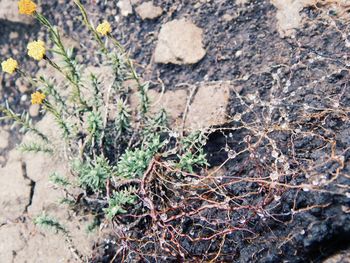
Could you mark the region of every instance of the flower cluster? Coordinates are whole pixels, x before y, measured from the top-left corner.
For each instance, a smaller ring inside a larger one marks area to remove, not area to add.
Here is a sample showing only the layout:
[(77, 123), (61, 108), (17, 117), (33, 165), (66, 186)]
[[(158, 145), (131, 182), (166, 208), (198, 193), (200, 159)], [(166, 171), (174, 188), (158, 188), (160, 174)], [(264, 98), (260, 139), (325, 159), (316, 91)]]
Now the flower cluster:
[(106, 21), (104, 21), (104, 22), (98, 25), (96, 29), (97, 32), (104, 36), (110, 33), (111, 33), (111, 25)]
[(39, 104), (39, 105), (43, 103), (44, 99), (46, 98), (45, 94), (42, 93), (37, 91), (38, 92), (33, 93), (31, 96), (31, 103), (34, 104)]
[(38, 41), (34, 41), (28, 44), (27, 48), (28, 50), (28, 55), (36, 60), (40, 61), (41, 60), (44, 58), (46, 51), (45, 44), (43, 41), (39, 40)]
[(6, 72), (10, 74), (14, 74), (13, 73), (18, 67), (18, 62), (15, 60), (11, 58), (10, 58), (6, 60), (1, 63), (2, 69), (5, 73)]
[(18, 3), (19, 12), (20, 14), (31, 15), (35, 13), (36, 11), (37, 6), (36, 5), (33, 1), (29, 0), (20, 0)]

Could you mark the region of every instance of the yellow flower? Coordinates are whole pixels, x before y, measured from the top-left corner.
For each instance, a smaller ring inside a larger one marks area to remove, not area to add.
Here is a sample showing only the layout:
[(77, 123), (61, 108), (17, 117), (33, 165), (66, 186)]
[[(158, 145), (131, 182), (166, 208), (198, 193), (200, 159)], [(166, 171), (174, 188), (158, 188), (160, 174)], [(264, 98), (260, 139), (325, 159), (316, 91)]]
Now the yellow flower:
[(38, 61), (42, 60), (45, 55), (46, 51), (45, 47), (45, 43), (43, 41), (39, 40), (40, 41), (34, 41), (28, 44), (27, 47), (28, 51), (28, 55)]
[(36, 5), (33, 1), (29, 0), (20, 0), (18, 3), (19, 12), (20, 14), (31, 15), (35, 12), (36, 12)]
[(43, 93), (36, 91), (38, 92), (33, 93), (31, 96), (31, 103), (34, 104), (42, 104), (44, 100), (46, 97)]
[(14, 74), (13, 73), (18, 67), (18, 62), (15, 60), (11, 58), (10, 58), (6, 60), (1, 63), (2, 69), (5, 73), (6, 72), (10, 74)]
[(111, 33), (111, 25), (106, 21), (104, 21), (104, 22), (98, 25), (96, 29), (97, 32), (104, 36), (110, 33)]

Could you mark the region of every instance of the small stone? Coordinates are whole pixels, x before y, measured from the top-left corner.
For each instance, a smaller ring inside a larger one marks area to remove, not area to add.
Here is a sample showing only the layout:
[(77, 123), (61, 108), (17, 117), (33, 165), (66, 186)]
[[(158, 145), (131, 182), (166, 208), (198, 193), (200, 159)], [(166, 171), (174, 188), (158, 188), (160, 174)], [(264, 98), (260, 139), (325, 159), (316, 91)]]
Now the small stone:
[(230, 96), (230, 90), (235, 88), (228, 82), (224, 82), (222, 83), (215, 83), (211, 84), (207, 83), (204, 83), (199, 86), (197, 91), (189, 108), (185, 123), (185, 128), (192, 131), (206, 128), (212, 126), (221, 125), (227, 122), (227, 117), (226, 111)]
[(29, 108), (29, 115), (32, 117), (37, 117), (39, 114), (40, 109), (40, 105), (34, 104), (35, 105), (31, 105)]
[(28, 91), (29, 90), (27, 85), (25, 85), (21, 79), (17, 79), (15, 83), (17, 89), (22, 93), (24, 93)]
[(233, 16), (228, 14), (224, 14), (222, 17), (224, 21), (229, 22), (233, 20), (235, 18)]
[(184, 19), (179, 20), (174, 20), (163, 25), (160, 31), (158, 38), (158, 42), (155, 51), (155, 62), (158, 63), (169, 64), (169, 63), (181, 65), (188, 64), (193, 64), (198, 62), (205, 56), (206, 52), (203, 48), (202, 43), (202, 38), (203, 30), (191, 22)]
[(132, 6), (130, 0), (119, 0), (118, 4), (117, 5), (119, 8), (122, 16), (128, 16), (133, 13), (132, 8)]
[(141, 3), (141, 0), (130, 0), (132, 5), (137, 5)]
[(13, 31), (13, 32), (10, 33), (9, 37), (11, 40), (16, 39), (20, 36), (19, 35), (18, 32)]
[(149, 19), (154, 19), (162, 15), (163, 11), (159, 6), (156, 6), (150, 1), (142, 4), (136, 8), (136, 11), (141, 18), (142, 20)]

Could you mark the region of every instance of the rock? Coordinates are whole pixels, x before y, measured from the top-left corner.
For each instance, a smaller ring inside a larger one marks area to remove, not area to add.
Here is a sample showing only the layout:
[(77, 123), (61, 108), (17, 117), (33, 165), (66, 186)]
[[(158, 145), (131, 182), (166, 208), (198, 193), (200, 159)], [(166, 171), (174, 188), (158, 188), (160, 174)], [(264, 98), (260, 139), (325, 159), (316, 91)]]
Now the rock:
[(9, 37), (11, 40), (16, 39), (20, 36), (19, 35), (18, 32), (13, 31), (13, 32), (10, 33)]
[(242, 5), (248, 3), (249, 0), (236, 0), (236, 4)]
[(29, 89), (27, 85), (19, 78), (18, 78), (15, 83), (17, 89), (22, 93), (26, 93)]
[[(188, 98), (194, 87), (197, 90), (192, 98), (192, 103), (189, 105), (186, 119), (184, 124), (184, 128), (191, 131), (225, 123), (227, 119), (226, 109), (229, 103), (230, 91), (233, 88), (230, 82), (222, 82), (218, 83), (202, 83), (191, 86), (191, 90), (179, 89), (172, 91), (166, 91), (163, 94), (152, 89), (147, 92), (150, 99), (151, 105), (150, 112), (154, 114), (163, 108), (166, 110), (169, 118), (169, 122), (174, 130), (182, 129), (183, 115), (186, 109)], [(136, 109), (140, 103), (138, 93), (134, 92), (130, 98), (130, 105), (132, 109)]]
[(19, 161), (15, 161), (13, 162), (8, 162), (6, 166), (0, 169), (0, 224), (9, 220), (13, 220), (22, 215), (25, 211), (25, 209), (29, 202), (30, 190), (29, 182), (23, 177), (22, 170), (22, 163)]
[[(150, 112), (155, 114), (161, 110), (162, 108), (166, 110), (169, 118), (169, 122), (175, 129), (181, 126), (182, 120), (182, 115), (185, 109), (187, 100), (187, 91), (184, 89), (179, 89), (172, 91), (167, 91), (163, 93), (158, 92), (152, 89), (148, 91), (148, 95), (150, 99), (151, 103), (151, 107)], [(130, 104), (132, 109), (138, 109), (140, 101), (138, 93), (133, 93), (130, 98)]]
[(7, 131), (0, 128), (0, 149), (3, 148), (7, 148), (9, 144), (9, 139), (10, 135)]
[(158, 38), (158, 42), (155, 51), (155, 63), (161, 63), (166, 64), (171, 63), (180, 65), (187, 64), (193, 64), (201, 60), (205, 56), (206, 52), (202, 46), (202, 36), (203, 30), (195, 25), (191, 22), (184, 19), (179, 20), (174, 20), (163, 25), (160, 31)]
[(271, 2), (277, 9), (277, 15), (276, 13), (278, 31), (281, 37), (289, 37), (294, 35), (296, 28), (300, 27), (301, 21), (302, 19), (299, 13), (304, 7), (309, 6), (315, 4), (315, 0), (271, 0)]
[(341, 251), (330, 257), (323, 261), (323, 263), (350, 263), (350, 249), (346, 249), (348, 250)]
[(31, 105), (29, 108), (29, 115), (32, 117), (37, 117), (39, 114), (40, 109), (40, 105), (34, 104), (35, 105)]
[(119, 0), (117, 5), (119, 8), (122, 16), (128, 16), (133, 13), (132, 8), (132, 6), (130, 0)]
[(233, 20), (235, 18), (233, 16), (228, 14), (224, 14), (222, 17), (224, 21), (229, 22)]
[(226, 109), (229, 101), (230, 93), (231, 86), (229, 82), (225, 82), (221, 83), (208, 84), (204, 83), (199, 86), (196, 94), (193, 99), (193, 101), (190, 105), (185, 123), (185, 128), (191, 130), (202, 129), (208, 127), (225, 123), (227, 119)]
[(0, 7), (1, 5), (0, 12), (0, 20), (2, 19), (7, 20), (13, 22), (29, 24), (32, 24), (34, 20), (31, 16), (23, 15), (19, 14), (18, 9), (18, 1), (16, 0), (0, 0)]
[(136, 11), (141, 18), (142, 20), (149, 19), (154, 19), (162, 15), (163, 11), (159, 6), (156, 6), (150, 1), (142, 4), (136, 8)]

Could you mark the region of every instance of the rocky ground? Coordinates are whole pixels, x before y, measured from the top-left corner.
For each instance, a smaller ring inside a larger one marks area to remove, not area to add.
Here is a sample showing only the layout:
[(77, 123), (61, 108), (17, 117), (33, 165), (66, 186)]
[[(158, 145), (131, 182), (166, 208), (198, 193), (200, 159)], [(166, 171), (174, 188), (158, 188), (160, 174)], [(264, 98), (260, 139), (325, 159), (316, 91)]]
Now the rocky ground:
[[(304, 179), (317, 185), (328, 181), (327, 193), (314, 193), (308, 189), (291, 191), (280, 196), (286, 205), (282, 206), (272, 203), (269, 212), (284, 216), (277, 218), (284, 223), (269, 222), (257, 223), (258, 238), (248, 245), (232, 238), (234, 245), (226, 250), (236, 256), (228, 262), (308, 262), (344, 262), (349, 248), (349, 166), (350, 132), (349, 61), (350, 41), (348, 21), (350, 7), (346, 0), (317, 1), (313, 0), (245, 0), (225, 1), (202, 0), (198, 1), (164, 0), (145, 1), (139, 0), (121, 0), (117, 1), (89, 0), (85, 4), (94, 23), (107, 19), (114, 27), (113, 33), (125, 45), (136, 62), (143, 79), (152, 81), (150, 95), (156, 103), (154, 107), (164, 106), (170, 109), (174, 127), (183, 123), (188, 130), (230, 122), (231, 127), (245, 127), (233, 135), (222, 133), (211, 136), (208, 148), (211, 164), (217, 165), (227, 158), (228, 152), (223, 150), (227, 145), (236, 152), (242, 149), (246, 135), (254, 139), (260, 130), (269, 134), (270, 142), (263, 142), (256, 151), (257, 155), (270, 154), (264, 164), (286, 156), (295, 162), (290, 161), (292, 171), (303, 170)], [(4, 262), (75, 262), (61, 236), (34, 228), (32, 218), (43, 210), (58, 217), (69, 227), (79, 250), (89, 255), (94, 242), (100, 241), (100, 233), (86, 234), (85, 228), (91, 219), (68, 210), (56, 203), (61, 194), (48, 183), (47, 174), (55, 170), (66, 171), (59, 160), (53, 161), (47, 155), (23, 156), (14, 148), (23, 138), (5, 122), (0, 128), (0, 203), (0, 253)], [(10, 56), (16, 57), (27, 71), (33, 74), (52, 74), (43, 62), (38, 65), (24, 55), (27, 41), (47, 37), (36, 23), (17, 14), (16, 1), (0, 0), (0, 41), (1, 59)], [(63, 29), (66, 44), (82, 49), (78, 56), (79, 61), (95, 67), (98, 63), (89, 35), (79, 19), (78, 11), (71, 1), (59, 0), (51, 1), (43, 0), (40, 5), (44, 14)], [(33, 89), (21, 79), (0, 74), (0, 102), (9, 101), (17, 111), (28, 110), (39, 126), (50, 126), (50, 119), (42, 116), (37, 107), (29, 106), (29, 96)], [(256, 168), (248, 166), (239, 171), (246, 157), (228, 162), (226, 169), (228, 174), (249, 174)], [(292, 209), (300, 211), (307, 208), (305, 213), (288, 214)], [(201, 248), (193, 249), (193, 255), (201, 254)], [(239, 188), (254, 187), (243, 185), (232, 191), (244, 191)], [(311, 204), (319, 206), (309, 210)]]

